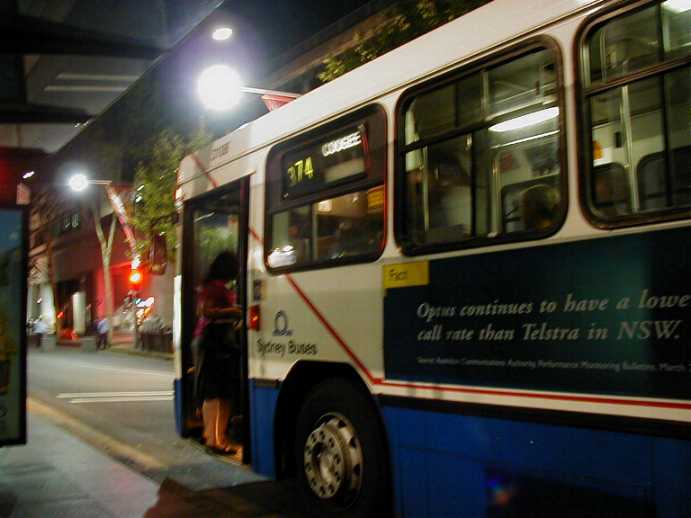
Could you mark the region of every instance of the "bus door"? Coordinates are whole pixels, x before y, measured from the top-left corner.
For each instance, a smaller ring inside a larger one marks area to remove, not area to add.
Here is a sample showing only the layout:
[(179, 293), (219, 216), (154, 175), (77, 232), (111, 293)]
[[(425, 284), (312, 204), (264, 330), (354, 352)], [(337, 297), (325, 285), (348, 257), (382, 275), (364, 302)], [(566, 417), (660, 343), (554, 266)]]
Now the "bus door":
[[(182, 332), (180, 349), (182, 368), (182, 430), (183, 436), (200, 437), (202, 428), (201, 416), (194, 399), (194, 371), (195, 355), (192, 347), (197, 319), (198, 288), (202, 285), (210, 264), (219, 253), (229, 251), (237, 255), (239, 266), (238, 278), (234, 281), (238, 304), (245, 310), (246, 298), (249, 181), (247, 177), (189, 201), (185, 204), (183, 220), (182, 305)], [(233, 403), (231, 423), (231, 439), (243, 445), (243, 462), (249, 462), (248, 426), (249, 422), (247, 348), (247, 335), (244, 325), (238, 333), (241, 346), (241, 385), (239, 389), (240, 401)], [(227, 383), (234, 383), (230, 376)]]

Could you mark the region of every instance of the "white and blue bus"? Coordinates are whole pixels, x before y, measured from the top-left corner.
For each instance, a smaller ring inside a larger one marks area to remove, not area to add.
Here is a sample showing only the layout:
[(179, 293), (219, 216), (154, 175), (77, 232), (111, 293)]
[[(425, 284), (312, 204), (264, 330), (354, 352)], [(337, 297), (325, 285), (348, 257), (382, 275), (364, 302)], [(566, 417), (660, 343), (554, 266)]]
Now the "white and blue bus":
[(195, 290), (213, 256), (224, 248), (237, 252), (242, 264), (237, 286), (247, 319), (243, 334), (244, 462), (268, 478), (293, 477), (315, 515), (428, 517), (537, 516), (691, 516), (691, 1), (549, 0), (495, 0), (238, 129), (183, 161), (180, 171), (181, 241), (176, 288), (177, 415), (180, 434), (193, 437), (198, 426), (191, 401), (191, 344), (195, 318)]

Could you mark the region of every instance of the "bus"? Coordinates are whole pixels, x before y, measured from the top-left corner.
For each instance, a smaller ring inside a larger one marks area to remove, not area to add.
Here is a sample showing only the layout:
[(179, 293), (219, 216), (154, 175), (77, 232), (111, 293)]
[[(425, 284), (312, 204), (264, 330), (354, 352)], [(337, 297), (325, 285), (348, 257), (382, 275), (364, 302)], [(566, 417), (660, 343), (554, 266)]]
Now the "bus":
[(192, 343), (196, 291), (212, 258), (221, 250), (233, 250), (242, 263), (236, 285), (244, 312), (241, 410), (243, 461), (258, 473), (274, 479), (292, 478), (307, 508), (317, 516), (483, 517), (498, 516), (691, 516), (691, 131), (691, 3), (687, 0), (494, 0), (238, 129), (183, 160), (179, 170), (180, 234), (175, 290), (176, 411), (179, 434), (192, 438), (200, 428), (192, 400)]

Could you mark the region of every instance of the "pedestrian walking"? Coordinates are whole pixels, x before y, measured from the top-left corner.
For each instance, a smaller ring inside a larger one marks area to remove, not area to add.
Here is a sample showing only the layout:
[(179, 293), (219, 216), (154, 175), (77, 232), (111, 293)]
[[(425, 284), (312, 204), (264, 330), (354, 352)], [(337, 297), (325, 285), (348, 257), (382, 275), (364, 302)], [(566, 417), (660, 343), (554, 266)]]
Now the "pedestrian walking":
[(48, 327), (42, 316), (39, 316), (35, 322), (33, 326), (33, 333), (36, 337), (36, 347), (39, 348), (41, 347), (42, 341), (43, 336), (47, 333)]
[(98, 341), (97, 348), (100, 349), (106, 349), (108, 346), (108, 337), (109, 327), (108, 318), (104, 317), (97, 322)]

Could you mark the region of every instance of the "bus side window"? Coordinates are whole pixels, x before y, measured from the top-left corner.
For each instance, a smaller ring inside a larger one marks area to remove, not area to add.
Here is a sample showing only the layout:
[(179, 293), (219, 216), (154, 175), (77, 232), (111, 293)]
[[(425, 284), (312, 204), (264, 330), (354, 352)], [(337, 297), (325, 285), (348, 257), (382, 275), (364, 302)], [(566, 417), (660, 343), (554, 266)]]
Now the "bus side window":
[(350, 262), (375, 260), (383, 245), (385, 193), (383, 182), (386, 168), (386, 114), (374, 104), (342, 119), (311, 130), (272, 149), (267, 166), (267, 239), (265, 243), (266, 260), (270, 270), (278, 270), (318, 268)]
[[(527, 231), (545, 233), (559, 224), (563, 210), (562, 196), (563, 182), (560, 154), (560, 115), (556, 54), (548, 48), (531, 49), (510, 60), (496, 61), (456, 77), (442, 78), (436, 88), (433, 81), (408, 97), (401, 105), (401, 167), (404, 207), (402, 225), (404, 245), (418, 253), (428, 246), (462, 244), (475, 239), (491, 239)], [(520, 216), (520, 192), (537, 184), (544, 184), (544, 193), (554, 217), (544, 217), (539, 224), (525, 225)], [(507, 202), (512, 206), (507, 213)]]
[[(670, 0), (632, 11), (593, 26), (593, 30), (586, 34), (585, 41), (590, 58), (583, 68), (586, 112), (592, 150), (589, 172), (588, 206), (597, 220), (615, 220), (618, 225), (640, 220), (645, 216), (691, 206), (691, 176), (689, 165), (689, 151), (691, 144), (691, 64), (679, 58), (688, 57), (691, 47), (691, 10), (679, 8)], [(613, 78), (617, 80), (616, 87), (607, 85)]]

